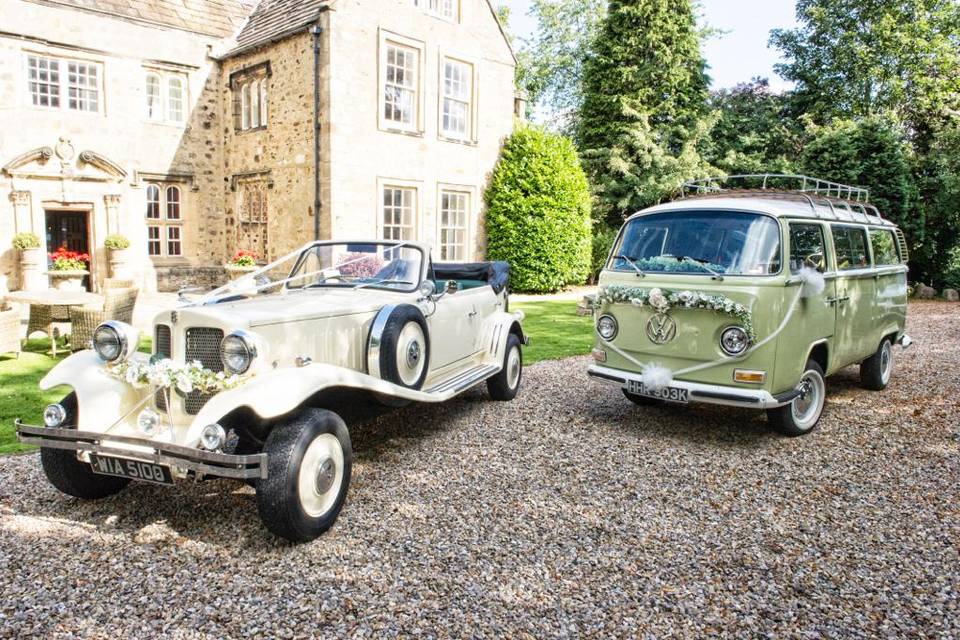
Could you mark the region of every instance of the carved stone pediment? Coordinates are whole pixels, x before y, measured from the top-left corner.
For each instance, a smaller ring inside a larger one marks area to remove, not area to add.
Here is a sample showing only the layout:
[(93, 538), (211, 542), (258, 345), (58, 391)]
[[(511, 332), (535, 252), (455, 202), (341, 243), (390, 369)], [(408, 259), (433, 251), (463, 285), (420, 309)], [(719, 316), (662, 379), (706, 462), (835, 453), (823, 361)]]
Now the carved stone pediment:
[(31, 178), (107, 182), (123, 182), (128, 174), (118, 163), (95, 151), (85, 150), (77, 154), (71, 141), (65, 138), (60, 138), (56, 145), (37, 148), (19, 155), (2, 166), (2, 173), (15, 178)]

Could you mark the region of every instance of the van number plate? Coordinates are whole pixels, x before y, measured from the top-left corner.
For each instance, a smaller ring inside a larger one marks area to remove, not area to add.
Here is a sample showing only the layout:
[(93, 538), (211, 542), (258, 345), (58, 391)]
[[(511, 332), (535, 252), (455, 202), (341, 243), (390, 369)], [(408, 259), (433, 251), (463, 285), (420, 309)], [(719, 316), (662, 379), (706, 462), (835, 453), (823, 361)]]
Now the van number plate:
[(629, 380), (627, 386), (627, 391), (632, 394), (673, 402), (685, 404), (689, 402), (688, 393), (687, 389), (672, 387), (667, 387), (657, 390), (652, 390), (647, 388), (642, 381)]
[(90, 459), (93, 472), (103, 475), (108, 475), (162, 484), (174, 484), (169, 467), (148, 462), (96, 455), (91, 454)]

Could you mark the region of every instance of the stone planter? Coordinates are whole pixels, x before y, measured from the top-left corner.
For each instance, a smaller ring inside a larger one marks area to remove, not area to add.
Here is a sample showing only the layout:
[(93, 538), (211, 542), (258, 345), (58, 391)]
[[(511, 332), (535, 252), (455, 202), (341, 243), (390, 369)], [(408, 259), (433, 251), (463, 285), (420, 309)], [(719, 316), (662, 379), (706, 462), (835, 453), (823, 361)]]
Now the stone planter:
[(26, 291), (41, 291), (48, 289), (48, 281), (45, 273), (46, 265), (46, 254), (41, 248), (20, 250), (20, 289)]
[(109, 249), (109, 262), (111, 277), (116, 279), (135, 280), (131, 263), (132, 259), (132, 254), (130, 249)]
[(58, 290), (67, 291), (84, 291), (83, 280), (90, 272), (86, 270), (78, 270), (74, 271), (48, 271), (51, 287)]
[(250, 266), (250, 267), (228, 264), (224, 266), (228, 277), (231, 281), (236, 280), (255, 271), (261, 267), (255, 266)]

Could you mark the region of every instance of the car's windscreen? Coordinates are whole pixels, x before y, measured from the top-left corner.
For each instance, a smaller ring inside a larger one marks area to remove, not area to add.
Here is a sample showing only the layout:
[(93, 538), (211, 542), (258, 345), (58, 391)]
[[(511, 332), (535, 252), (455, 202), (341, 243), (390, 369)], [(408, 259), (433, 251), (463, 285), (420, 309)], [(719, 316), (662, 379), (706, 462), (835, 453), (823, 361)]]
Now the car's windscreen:
[(414, 247), (391, 244), (367, 243), (330, 243), (312, 246), (301, 254), (289, 276), (288, 288), (335, 287), (345, 287), (382, 288), (401, 291), (412, 291), (419, 285), (423, 258), (423, 252)]
[(627, 223), (613, 251), (607, 268), (619, 271), (631, 271), (726, 275), (771, 275), (781, 270), (780, 232), (778, 223), (768, 216), (743, 212), (717, 211), (698, 211), (664, 212), (635, 218)]

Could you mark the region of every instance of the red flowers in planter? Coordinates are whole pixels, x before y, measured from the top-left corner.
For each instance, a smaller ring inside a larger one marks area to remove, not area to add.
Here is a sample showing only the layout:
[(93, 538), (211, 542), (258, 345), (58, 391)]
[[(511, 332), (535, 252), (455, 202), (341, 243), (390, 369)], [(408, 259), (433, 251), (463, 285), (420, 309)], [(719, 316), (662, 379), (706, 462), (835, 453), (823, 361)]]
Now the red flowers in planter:
[(85, 271), (90, 260), (90, 256), (85, 253), (81, 253), (67, 250), (66, 246), (62, 246), (55, 251), (49, 254), (52, 264), (50, 269), (54, 271)]
[(254, 253), (246, 250), (241, 249), (236, 251), (236, 252), (231, 259), (229, 264), (234, 266), (245, 267), (251, 267), (256, 266), (258, 256)]

